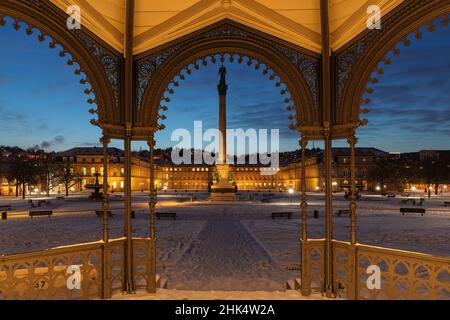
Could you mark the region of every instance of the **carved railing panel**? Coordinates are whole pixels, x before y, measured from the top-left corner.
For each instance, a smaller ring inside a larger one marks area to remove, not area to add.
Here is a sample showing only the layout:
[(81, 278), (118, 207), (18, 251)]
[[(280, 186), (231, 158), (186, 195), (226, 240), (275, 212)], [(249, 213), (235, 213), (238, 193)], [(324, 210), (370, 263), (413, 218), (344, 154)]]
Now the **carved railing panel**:
[[(358, 281), (358, 299), (388, 299), (392, 300), (397, 299), (450, 299), (450, 258), (445, 258), (435, 257), (428, 255), (411, 252), (368, 246), (358, 245), (357, 254), (358, 267), (357, 271)], [(366, 272), (368, 265), (377, 265), (381, 271), (381, 289), (368, 290), (366, 282), (369, 275)]]
[[(91, 243), (46, 250), (37, 252), (0, 257), (0, 299), (21, 299), (33, 300), (40, 299), (91, 299), (100, 298), (101, 293), (102, 251), (102, 244), (99, 242)], [(69, 288), (68, 281), (70, 275), (67, 269), (70, 266), (80, 267), (81, 275), (80, 288)]]
[(343, 298), (348, 298), (348, 289), (351, 284), (350, 274), (351, 263), (349, 253), (350, 248), (349, 244), (342, 242), (334, 241), (332, 242), (333, 270), (333, 278), (335, 285), (335, 289), (338, 297)]
[(148, 275), (148, 261), (149, 243), (149, 239), (145, 239), (133, 238), (133, 259), (134, 275), (135, 285), (137, 290), (142, 289), (147, 289)]
[(322, 292), (324, 277), (324, 263), (323, 265), (324, 256), (325, 240), (321, 239), (309, 239), (307, 242), (306, 251), (307, 259), (310, 263), (306, 266), (302, 266), (302, 270), (305, 270), (308, 275), (306, 281), (309, 287), (309, 292), (314, 293)]
[[(387, 299), (391, 300), (408, 299), (419, 299), (450, 300), (450, 258), (444, 258), (413, 252), (357, 244), (352, 246), (350, 243), (332, 240), (333, 262), (333, 280), (337, 297), (352, 299)], [(309, 274), (307, 281), (303, 285), (310, 286), (311, 292), (321, 292), (324, 275), (324, 253), (325, 239), (310, 239), (307, 243), (307, 265), (301, 268)], [(367, 274), (367, 268), (372, 265), (379, 266), (381, 273), (381, 289), (368, 289), (367, 280), (371, 274)]]
[(125, 237), (120, 239), (110, 240), (110, 256), (111, 254), (110, 263), (111, 289), (112, 294), (122, 292), (124, 287), (125, 272), (124, 268), (125, 264)]

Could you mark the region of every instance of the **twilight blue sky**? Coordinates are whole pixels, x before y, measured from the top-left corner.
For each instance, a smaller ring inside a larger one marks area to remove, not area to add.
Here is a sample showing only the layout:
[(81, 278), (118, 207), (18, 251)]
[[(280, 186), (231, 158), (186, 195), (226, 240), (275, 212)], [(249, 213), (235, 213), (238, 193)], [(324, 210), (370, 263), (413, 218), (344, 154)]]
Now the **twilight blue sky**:
[[(88, 123), (92, 117), (88, 112), (87, 96), (83, 93), (84, 87), (79, 84), (80, 77), (73, 74), (74, 67), (66, 65), (67, 58), (61, 59), (58, 54), (60, 49), (48, 49), (48, 40), (42, 43), (38, 42), (37, 35), (27, 36), (24, 30), (14, 31), (9, 20), (7, 25), (0, 29), (0, 41), (3, 45), (0, 54), (0, 145), (16, 145), (26, 148), (38, 145), (48, 150), (62, 150), (77, 146), (97, 145), (100, 130)], [(359, 130), (359, 146), (372, 146), (389, 151), (415, 151), (423, 149), (450, 149), (450, 82), (448, 78), (450, 67), (450, 30), (439, 25), (437, 31), (429, 33), (424, 29), (424, 38), (420, 40), (413, 39), (410, 47), (399, 46), (402, 50), (401, 56), (392, 56), (393, 65), (384, 66), (385, 74), (379, 77), (380, 83), (372, 86), (375, 90), (368, 115), (369, 125)], [(298, 149), (297, 134), (287, 128), (290, 122), (280, 91), (260, 70), (256, 71), (245, 64), (227, 63), (229, 88), (228, 101), (228, 128), (253, 128), (280, 129), (281, 151)], [(204, 129), (216, 127), (218, 120), (217, 72), (219, 65), (207, 64), (181, 82), (168, 106), (166, 129), (157, 135), (158, 147), (168, 147), (176, 144), (170, 141), (171, 130), (178, 128), (192, 129), (194, 120), (202, 120)], [(143, 144), (134, 143), (134, 148), (147, 147)], [(114, 145), (121, 148), (121, 142), (115, 140)], [(335, 142), (338, 147), (343, 142)]]

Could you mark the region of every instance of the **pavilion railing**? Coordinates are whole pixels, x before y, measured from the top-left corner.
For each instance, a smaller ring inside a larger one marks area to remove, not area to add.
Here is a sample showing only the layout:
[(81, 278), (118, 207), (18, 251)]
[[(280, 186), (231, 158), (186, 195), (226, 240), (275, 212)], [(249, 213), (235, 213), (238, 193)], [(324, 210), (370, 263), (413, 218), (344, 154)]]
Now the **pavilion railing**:
[[(444, 258), (412, 252), (369, 246), (363, 245), (359, 245), (357, 251), (357, 293), (359, 299), (450, 299), (450, 258)], [(382, 276), (380, 290), (367, 290), (366, 280), (368, 276), (366, 270), (368, 265), (377, 265), (380, 267)]]
[[(126, 238), (110, 239), (106, 244), (101, 241), (67, 246), (27, 253), (4, 256), (0, 256), (0, 300), (32, 300), (36, 299), (49, 300), (95, 299), (108, 298), (115, 294), (123, 292), (125, 285), (125, 250)], [(147, 238), (133, 238), (133, 262), (135, 290), (146, 290), (152, 285), (149, 281), (151, 240)], [(81, 274), (79, 289), (75, 288), (68, 283), (73, 271), (69, 269), (69, 265), (79, 269)]]
[[(18, 254), (6, 256), (0, 256), (0, 299), (16, 300), (21, 299), (56, 299), (60, 300), (69, 299), (91, 299), (100, 298), (102, 287), (102, 258), (103, 242), (94, 242), (92, 243), (80, 244), (45, 250), (29, 253)], [(80, 289), (70, 289), (68, 285), (69, 276), (67, 272), (69, 266), (79, 268), (81, 276)]]
[[(350, 299), (387, 299), (391, 300), (406, 299), (450, 299), (450, 258), (445, 258), (413, 252), (358, 244), (352, 245), (346, 242), (333, 240), (332, 244), (333, 256), (333, 281), (336, 293), (338, 297)], [(308, 240), (306, 245), (308, 258), (308, 265), (304, 267), (308, 276), (302, 285), (311, 286), (303, 291), (305, 292), (319, 293), (324, 281), (324, 271), (318, 272), (320, 265), (324, 266), (323, 257), (323, 252), (325, 245), (325, 239)], [(380, 289), (369, 287), (366, 282), (373, 274), (372, 270), (368, 272), (368, 266), (377, 266), (380, 271)], [(315, 268), (316, 272), (310, 272)], [(320, 261), (316, 260), (320, 256)], [(317, 287), (317, 283), (322, 284)]]

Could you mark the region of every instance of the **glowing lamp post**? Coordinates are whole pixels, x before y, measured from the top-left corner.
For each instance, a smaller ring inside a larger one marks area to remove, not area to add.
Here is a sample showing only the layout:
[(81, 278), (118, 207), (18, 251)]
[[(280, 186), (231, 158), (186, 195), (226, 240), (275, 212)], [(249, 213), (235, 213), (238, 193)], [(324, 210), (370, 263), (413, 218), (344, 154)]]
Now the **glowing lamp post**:
[(294, 191), (291, 187), (288, 191), (288, 192), (290, 196), (290, 203), (292, 203), (292, 196), (294, 192)]

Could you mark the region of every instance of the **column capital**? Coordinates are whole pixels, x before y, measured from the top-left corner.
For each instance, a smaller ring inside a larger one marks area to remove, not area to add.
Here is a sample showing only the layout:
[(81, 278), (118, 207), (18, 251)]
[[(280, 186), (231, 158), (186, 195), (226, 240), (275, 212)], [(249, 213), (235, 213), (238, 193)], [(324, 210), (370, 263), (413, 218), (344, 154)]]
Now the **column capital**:
[(347, 143), (351, 146), (353, 146), (357, 144), (358, 140), (355, 135), (354, 133), (347, 138)]
[(309, 142), (307, 138), (303, 137), (301, 137), (300, 141), (299, 139), (299, 144), (302, 149), (305, 149), (307, 147), (308, 143)]
[(125, 132), (127, 137), (131, 137), (132, 135), (132, 127), (133, 127), (131, 122), (127, 122), (125, 128)]
[(111, 140), (108, 136), (104, 135), (99, 139), (99, 141), (101, 144), (105, 144), (107, 145), (109, 144)]
[(330, 122), (327, 121), (323, 123), (323, 133), (325, 137), (329, 137), (331, 134), (331, 126)]
[(148, 140), (147, 141), (147, 145), (152, 148), (154, 148), (156, 144), (156, 142), (154, 138), (154, 134), (151, 134)]

